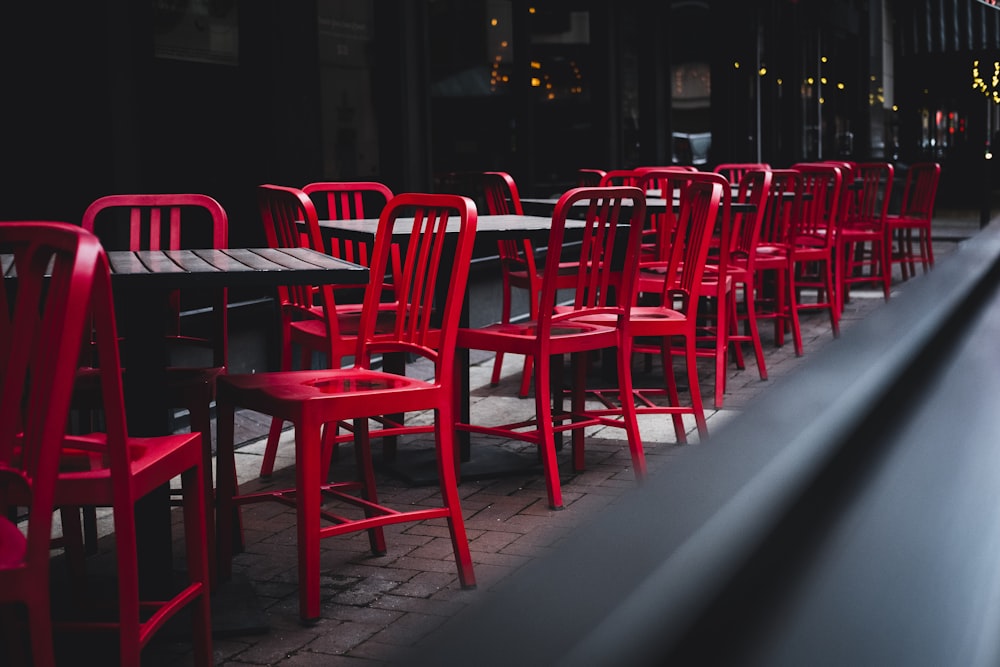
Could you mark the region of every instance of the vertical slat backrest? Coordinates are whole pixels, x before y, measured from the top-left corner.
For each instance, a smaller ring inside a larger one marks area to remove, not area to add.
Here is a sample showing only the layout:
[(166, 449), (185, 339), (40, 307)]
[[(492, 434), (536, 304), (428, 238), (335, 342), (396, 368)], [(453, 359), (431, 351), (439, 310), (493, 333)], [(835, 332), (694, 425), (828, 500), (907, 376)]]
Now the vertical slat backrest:
[[(13, 255), (14, 276), (4, 278), (4, 288), (0, 292), (0, 446), (0, 500), (6, 505), (17, 500), (18, 477), (31, 487), (26, 561), (48, 564), (55, 484), (80, 350), (89, 313), (96, 275), (107, 269), (103, 248), (95, 236), (75, 225), (51, 222), (0, 222), (0, 253)], [(47, 578), (37, 580), (36, 585), (45, 587)]]
[(772, 177), (770, 169), (750, 169), (741, 176), (735, 202), (753, 205), (753, 211), (741, 211), (733, 210), (731, 214), (734, 220), (730, 251), (732, 256), (737, 256), (743, 260), (752, 259), (755, 248), (760, 238), (761, 229), (766, 212), (766, 207), (771, 185)]
[(940, 164), (931, 162), (925, 162), (912, 164), (908, 171), (901, 209), (901, 216), (930, 221), (933, 215), (934, 205), (940, 177)]
[[(391, 189), (378, 181), (322, 181), (307, 184), (301, 189), (313, 202), (318, 219), (341, 220), (358, 220), (378, 217), (386, 204), (393, 196)], [(330, 239), (327, 251), (330, 255), (368, 267), (370, 249), (366, 243), (346, 239), (342, 240)]]
[[(560, 197), (553, 212), (548, 252), (544, 269), (538, 321), (540, 337), (550, 336), (555, 322), (591, 313), (613, 313), (625, 318), (634, 293), (642, 231), (645, 219), (645, 197), (642, 190), (634, 186), (600, 186), (571, 188)], [(585, 223), (579, 257), (572, 280), (568, 280), (564, 270), (560, 276), (561, 252), (564, 245), (567, 218), (575, 217), (583, 211)], [(561, 307), (556, 315), (557, 292), (561, 288), (573, 289), (573, 303), (571, 307)]]
[(800, 214), (802, 187), (802, 177), (799, 171), (791, 169), (774, 169), (770, 171), (771, 181), (760, 232), (759, 237), (761, 244), (778, 246), (786, 244), (789, 239), (790, 227), (793, 219), (797, 218)]
[(836, 234), (842, 201), (842, 173), (840, 167), (831, 164), (817, 163), (797, 163), (791, 167), (801, 173), (803, 196), (799, 215), (794, 218), (791, 233), (791, 242), (818, 247), (832, 247)]
[(696, 309), (702, 281), (715, 228), (718, 224), (725, 187), (720, 182), (709, 180), (697, 180), (688, 185), (681, 200), (677, 234), (678, 240), (674, 245), (666, 272), (673, 280), (663, 280), (662, 304), (675, 307), (691, 317)]
[(853, 185), (850, 198), (853, 205), (847, 220), (847, 224), (862, 223), (867, 225), (882, 226), (888, 211), (894, 180), (894, 168), (889, 162), (868, 162), (860, 163), (854, 168)]
[[(435, 361), (438, 372), (437, 378), (450, 377), (460, 316), (464, 300), (477, 223), (477, 212), (474, 202), (466, 196), (449, 194), (403, 193), (393, 198), (383, 210), (376, 235), (370, 268), (371, 272), (361, 318), (357, 356), (358, 362), (366, 366), (375, 354), (397, 351), (411, 351)], [(392, 247), (405, 245), (400, 275), (394, 276), (399, 298), (395, 305), (391, 331), (376, 326), (380, 311), (373, 290), (380, 292), (390, 260)], [(399, 219), (411, 217), (414, 223), (404, 242), (398, 229)], [(447, 287), (444, 303), (436, 303), (434, 298), (443, 292), (438, 287)]]

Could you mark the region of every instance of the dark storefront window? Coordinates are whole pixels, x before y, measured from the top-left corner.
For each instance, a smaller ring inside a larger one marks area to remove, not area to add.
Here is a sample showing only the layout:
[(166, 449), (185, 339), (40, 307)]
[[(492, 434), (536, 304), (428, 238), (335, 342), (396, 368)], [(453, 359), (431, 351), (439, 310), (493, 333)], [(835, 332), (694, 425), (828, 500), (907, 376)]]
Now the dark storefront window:
[(322, 111), (321, 133), (323, 148), (323, 178), (344, 180), (351, 179), (380, 179), (378, 136), (372, 86), (373, 0), (319, 0), (317, 5), (318, 19), (319, 69)]

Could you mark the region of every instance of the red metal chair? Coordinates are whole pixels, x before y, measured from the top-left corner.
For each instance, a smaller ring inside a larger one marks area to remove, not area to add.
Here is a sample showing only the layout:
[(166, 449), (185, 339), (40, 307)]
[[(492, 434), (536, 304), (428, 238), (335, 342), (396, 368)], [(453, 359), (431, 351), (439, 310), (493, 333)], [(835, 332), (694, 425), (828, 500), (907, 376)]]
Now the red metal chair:
[(837, 246), (835, 252), (839, 262), (838, 273), (840, 279), (838, 287), (839, 300), (841, 311), (848, 300), (850, 285), (873, 282), (881, 284), (885, 300), (889, 300), (891, 285), (891, 250), (886, 229), (886, 218), (893, 185), (894, 167), (888, 162), (866, 162), (856, 164), (853, 169), (853, 179), (851, 187), (842, 189), (849, 207), (841, 213), (841, 223), (837, 232)]
[(735, 185), (739, 184), (743, 176), (748, 172), (752, 170), (771, 170), (770, 164), (762, 162), (737, 162), (735, 163), (721, 163), (716, 165), (713, 170), (716, 173), (723, 174), (731, 184)]
[[(617, 349), (620, 395), (631, 396), (631, 339), (628, 333), (627, 307), (632, 298), (641, 232), (645, 216), (643, 191), (633, 187), (591, 187), (571, 189), (561, 196), (553, 213), (537, 319), (512, 323), (496, 323), (480, 328), (460, 329), (457, 345), (462, 348), (519, 354), (534, 357), (535, 419), (524, 422), (497, 425), (457, 424), (459, 430), (535, 443), (543, 461), (549, 504), (555, 510), (563, 507), (555, 440), (557, 433), (573, 430), (573, 468), (579, 472), (584, 466), (583, 427), (601, 424), (625, 428), (637, 479), (645, 475), (645, 463), (632, 400), (623, 401), (624, 407), (611, 416), (588, 412), (584, 403), (587, 365), (584, 353), (610, 348)], [(579, 258), (574, 258), (575, 274), (568, 275), (560, 270), (567, 217), (581, 214), (587, 222)], [(572, 405), (569, 411), (555, 410), (550, 402), (553, 396), (562, 404), (562, 387), (552, 387), (552, 368), (566, 353), (574, 356), (575, 378), (572, 389)], [(573, 291), (573, 304), (557, 311), (556, 293), (569, 285)], [(602, 324), (588, 324), (580, 319), (605, 314), (609, 320)], [(621, 266), (612, 260), (616, 249), (624, 252)], [(628, 225), (627, 233), (619, 229), (619, 223)], [(623, 206), (624, 199), (633, 199), (631, 206)]]
[[(799, 320), (792, 318), (789, 310), (790, 296), (787, 291), (792, 283), (791, 275), (792, 263), (788, 237), (792, 222), (799, 214), (802, 198), (802, 177), (800, 172), (790, 169), (772, 169), (769, 194), (764, 205), (764, 210), (758, 242), (755, 247), (755, 267), (757, 290), (757, 320), (774, 319), (774, 341), (777, 346), (783, 345), (786, 329), (791, 329)], [(801, 337), (796, 333), (792, 334), (796, 337)]]
[[(708, 435), (702, 400), (697, 366), (698, 302), (705, 284), (703, 280), (708, 255), (726, 187), (721, 182), (706, 179), (691, 182), (682, 195), (679, 216), (667, 260), (640, 265), (638, 291), (643, 292), (659, 291), (660, 303), (648, 305), (636, 304), (630, 310), (630, 335), (636, 340), (633, 352), (659, 353), (662, 359), (665, 388), (635, 389), (635, 395), (639, 401), (637, 414), (671, 414), (677, 442), (687, 442), (683, 414), (693, 414), (701, 439)], [(684, 358), (690, 397), (690, 405), (682, 405), (673, 371), (673, 357), (678, 349)], [(664, 405), (654, 397), (667, 395), (668, 403)], [(683, 344), (677, 348), (675, 338), (683, 338)]]
[[(801, 173), (803, 198), (791, 225), (788, 238), (791, 264), (789, 291), (789, 310), (797, 355), (802, 355), (802, 343), (798, 318), (801, 310), (828, 310), (833, 334), (839, 337), (839, 299), (837, 295), (838, 275), (837, 263), (834, 251), (841, 203), (842, 173), (840, 167), (827, 163), (798, 163), (790, 167)], [(815, 301), (803, 302), (801, 292), (804, 287), (815, 291)]]
[[(771, 185), (771, 169), (751, 169), (742, 175), (734, 201), (753, 205), (753, 211), (732, 210), (731, 240), (729, 253), (728, 274), (733, 281), (728, 342), (732, 346), (737, 368), (744, 368), (741, 343), (749, 342), (754, 352), (760, 379), (765, 381), (768, 377), (759, 331), (756, 308), (757, 296), (757, 274), (756, 270), (757, 248)], [(742, 321), (745, 325), (745, 330), (741, 332), (738, 325)]]
[(577, 176), (576, 185), (579, 187), (591, 187), (599, 185), (601, 180), (606, 175), (606, 170), (590, 168), (581, 168), (577, 170)]
[[(512, 306), (512, 289), (516, 288), (526, 290), (528, 301), (530, 319), (536, 318), (538, 300), (541, 289), (541, 275), (536, 262), (535, 250), (529, 239), (503, 239), (498, 241), (498, 251), (501, 264), (502, 294), (501, 322), (510, 322)], [(491, 215), (512, 214), (523, 215), (523, 210), (515, 181), (507, 172), (489, 171), (470, 175), (470, 179), (478, 182), (471, 185), (485, 200), (487, 213)], [(532, 360), (530, 356), (525, 356), (523, 364), (519, 396), (527, 397), (531, 386)], [(499, 351), (495, 357), (491, 380), (493, 385), (499, 384), (504, 354)]]
[[(233, 522), (236, 506), (261, 501), (278, 501), (296, 507), (301, 619), (315, 621), (320, 613), (320, 538), (367, 530), (374, 553), (385, 553), (383, 525), (440, 518), (447, 521), (462, 587), (474, 587), (475, 579), (458, 496), (456, 474), (458, 460), (454, 445), (455, 402), (454, 389), (456, 337), (478, 220), (472, 200), (452, 194), (399, 194), (383, 209), (371, 259), (371, 275), (362, 311), (353, 367), (272, 372), (221, 377), (218, 392), (218, 470), (234, 471), (234, 415), (237, 405), (295, 424), (296, 487), (241, 495), (234, 475), (219, 476), (219, 515), (220, 573), (225, 577), (231, 573)], [(391, 508), (378, 504), (366, 419), (383, 414), (387, 405), (401, 412), (433, 410), (442, 506)], [(360, 480), (329, 484), (320, 452), (321, 428), (342, 420), (355, 420), (354, 444)], [(380, 290), (387, 273), (396, 220), (411, 214), (417, 219), (407, 243), (401, 274), (392, 278), (401, 292), (409, 297), (398, 302), (391, 332), (378, 332)], [(372, 356), (409, 352), (434, 361), (435, 377), (428, 381), (371, 369)], [(324, 496), (361, 508), (358, 517), (320, 506)], [(437, 280), (450, 284), (447, 301), (431, 307)], [(336, 317), (333, 310), (323, 312), (330, 339), (335, 340)], [(332, 299), (332, 285), (319, 286), (326, 302)], [(459, 232), (446, 234), (448, 222), (459, 225)]]
[[(899, 212), (888, 214), (886, 218), (886, 243), (890, 248), (891, 264), (900, 264), (903, 280), (916, 275), (916, 264), (921, 264), (925, 273), (934, 265), (931, 228), (937, 190), (940, 179), (941, 166), (937, 163), (931, 162), (913, 163), (908, 169)], [(918, 247), (914, 251), (914, 241)]]
[[(202, 435), (196, 432), (149, 437), (129, 437), (126, 421), (117, 331), (107, 259), (102, 250), (96, 257), (96, 269), (90, 301), (93, 350), (97, 354), (104, 430), (64, 437), (54, 501), (58, 507), (110, 507), (113, 515), (117, 594), (117, 615), (108, 618), (91, 609), (79, 618), (60, 621), (59, 626), (69, 631), (118, 631), (121, 664), (139, 665), (141, 650), (168, 621), (185, 610), (191, 613), (195, 659), (198, 665), (212, 665), (210, 589), (206, 527), (206, 489)], [(174, 583), (175, 572), (147, 573), (146, 578), (162, 582), (151, 591), (140, 590), (136, 532), (136, 506), (180, 476), (184, 543), (186, 551), (187, 579), (178, 585)]]
[[(17, 280), (5, 279), (0, 297), (0, 477), (0, 604), (22, 603), (26, 611), (27, 634), (8, 608), (2, 616), (8, 654), (1, 662), (51, 666), (55, 662), (50, 601), (50, 546), (58, 469), (83, 334), (88, 323), (89, 301), (103, 252), (96, 237), (71, 224), (43, 222), (5, 222), (0, 225), (0, 253), (5, 253), (1, 275), (7, 277), (14, 266)], [(16, 520), (20, 507), (27, 509), (27, 521)]]
[[(359, 220), (377, 217), (393, 195), (391, 188), (377, 181), (322, 181), (310, 183), (302, 187), (302, 191), (309, 196), (315, 207), (318, 219), (335, 220)], [(331, 238), (325, 249), (330, 255), (364, 266), (369, 266), (370, 249), (366, 243), (344, 239)], [(363, 290), (355, 285), (334, 287), (338, 308), (345, 312), (360, 311)], [(390, 283), (385, 286), (385, 297), (388, 302), (395, 301), (394, 289)], [(399, 261), (398, 248), (393, 251), (392, 266), (397, 269)], [(392, 304), (388, 303), (386, 307), (391, 308)]]
[[(152, 250), (161, 249), (228, 248), (228, 218), (222, 206), (210, 196), (192, 193), (164, 194), (119, 194), (102, 197), (91, 203), (84, 212), (82, 226), (97, 235), (106, 249)], [(200, 433), (203, 442), (205, 470), (211, 472), (212, 448), (211, 410), (217, 377), (226, 372), (228, 364), (228, 319), (226, 290), (220, 290), (207, 301), (183, 302), (180, 292), (171, 293), (168, 328), (166, 332), (174, 358), (167, 370), (164, 391), (164, 407), (180, 407), (188, 410), (191, 431)], [(206, 332), (182, 326), (181, 310), (204, 306), (211, 305), (211, 320)], [(206, 477), (206, 497), (211, 497), (212, 481), (210, 473)], [(90, 393), (97, 388), (92, 377)]]

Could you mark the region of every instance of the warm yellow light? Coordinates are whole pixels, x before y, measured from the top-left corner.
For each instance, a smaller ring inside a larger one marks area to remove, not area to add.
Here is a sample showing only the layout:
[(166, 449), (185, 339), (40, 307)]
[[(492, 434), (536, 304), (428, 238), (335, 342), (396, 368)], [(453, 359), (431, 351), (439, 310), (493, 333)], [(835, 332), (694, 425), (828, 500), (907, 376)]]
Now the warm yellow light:
[(739, 69), (741, 66), (739, 61), (735, 61), (733, 65), (734, 67), (734, 69)]
[(760, 76), (762, 76), (766, 75), (767, 70), (765, 66), (764, 68), (763, 65), (759, 70), (758, 72)]
[(814, 84), (814, 80), (812, 77), (808, 77), (806, 81), (808, 85), (812, 85)]
[(826, 85), (828, 81), (827, 81), (826, 77), (821, 77), (820, 79), (820, 83), (824, 85)]
[(819, 99), (819, 103), (822, 104), (826, 103), (825, 102), (825, 98), (821, 97)]
[(537, 87), (541, 86), (541, 81), (540, 79), (536, 77), (532, 77), (531, 80), (531, 86), (533, 87)]
[(837, 87), (840, 90), (844, 90), (845, 88), (845, 84), (842, 82), (838, 82)]
[(509, 75), (503, 75), (501, 80), (505, 83), (509, 82)]
[(494, 27), (498, 25), (499, 22), (497, 18), (492, 18), (490, 21), (490, 25)]
[(537, 61), (531, 61), (530, 64), (531, 69), (541, 69), (541, 63)]
[(507, 40), (503, 40), (501, 43), (501, 47), (503, 48), (507, 48), (509, 46), (509, 42)]
[(828, 61), (827, 57), (826, 56), (822, 56), (821, 58), (821, 62), (823, 63), (827, 63)]
[(778, 85), (782, 85), (783, 84), (783, 80), (782, 78), (778, 78), (777, 77), (776, 82)]
[(534, 7), (529, 7), (528, 11), (530, 15), (531, 14), (535, 14), (536, 12), (536, 8)]
[(893, 112), (898, 112), (898, 110), (899, 110), (897, 105), (892, 105), (891, 109), (892, 109)]
[(555, 94), (551, 92), (547, 95), (547, 99), (550, 100), (554, 100), (555, 98)]

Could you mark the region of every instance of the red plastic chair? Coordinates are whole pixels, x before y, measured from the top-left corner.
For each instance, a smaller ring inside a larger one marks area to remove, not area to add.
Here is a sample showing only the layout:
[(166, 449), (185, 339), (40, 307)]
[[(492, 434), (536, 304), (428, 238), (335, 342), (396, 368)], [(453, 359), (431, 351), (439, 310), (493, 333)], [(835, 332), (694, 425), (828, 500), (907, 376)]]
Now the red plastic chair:
[[(240, 496), (235, 476), (219, 476), (219, 516), (220, 572), (224, 577), (231, 573), (233, 522), (236, 505), (271, 500), (291, 504), (296, 508), (300, 615), (305, 622), (320, 617), (320, 539), (356, 531), (368, 531), (374, 553), (385, 553), (383, 525), (440, 518), (447, 520), (462, 587), (474, 587), (475, 579), (457, 491), (457, 455), (454, 445), (455, 402), (454, 389), (456, 337), (478, 220), (472, 200), (452, 194), (398, 194), (382, 211), (371, 261), (371, 275), (364, 303), (354, 365), (349, 368), (269, 372), (220, 378), (218, 398), (218, 470), (234, 471), (234, 412), (239, 405), (295, 424), (296, 486)], [(401, 412), (433, 410), (442, 506), (391, 508), (378, 504), (366, 419), (381, 415), (388, 405)], [(354, 419), (356, 428), (354, 444), (360, 480), (329, 484), (320, 453), (321, 429), (325, 424)], [(392, 278), (408, 299), (399, 300), (391, 332), (378, 332), (380, 291), (389, 265), (393, 229), (399, 217), (410, 215), (418, 220), (407, 243), (401, 274)], [(434, 361), (435, 375), (430, 382), (371, 368), (372, 356), (408, 352)], [(356, 517), (320, 505), (323, 497), (331, 497), (364, 510)], [(450, 284), (447, 301), (431, 308), (437, 280)], [(338, 326), (332, 310), (325, 311), (325, 325), (332, 329)], [(333, 297), (331, 285), (319, 286), (325, 300)], [(445, 234), (448, 223), (459, 226), (459, 232)]]
[[(218, 201), (207, 195), (187, 193), (170, 194), (119, 194), (102, 197), (89, 204), (83, 216), (82, 227), (97, 235), (106, 249), (122, 248), (132, 250), (163, 249), (228, 248), (228, 221), (226, 213)], [(169, 327), (165, 334), (170, 340), (171, 349), (178, 357), (166, 371), (164, 407), (182, 407), (189, 411), (191, 431), (200, 433), (203, 443), (207, 498), (212, 496), (211, 468), (212, 440), (211, 410), (217, 377), (226, 372), (228, 364), (228, 324), (227, 293), (224, 289), (211, 296), (211, 322), (207, 334), (186, 331), (181, 325), (181, 311), (184, 304), (178, 291), (170, 295)], [(95, 378), (90, 378), (91, 392), (96, 388)], [(208, 363), (199, 365), (201, 359)]]
[[(21, 603), (26, 608), (27, 634), (6, 611), (2, 616), (8, 651), (4, 664), (54, 665), (50, 587), (50, 545), (58, 468), (82, 339), (88, 319), (88, 304), (103, 251), (96, 237), (71, 224), (43, 222), (5, 222), (0, 225), (0, 252), (5, 253), (2, 275), (7, 276), (15, 266), (17, 280), (5, 279), (0, 295), (0, 500), (0, 604)], [(27, 521), (20, 525), (15, 519), (20, 507), (27, 508)], [(30, 658), (24, 652), (30, 645)]]
[[(837, 264), (834, 251), (839, 220), (839, 207), (842, 203), (842, 173), (840, 167), (826, 163), (797, 163), (791, 167), (801, 173), (803, 198), (789, 231), (789, 244), (791, 265), (789, 291), (789, 312), (792, 322), (796, 354), (802, 356), (802, 344), (798, 317), (801, 310), (828, 310), (833, 334), (839, 337), (839, 298), (836, 290), (839, 282)], [(815, 301), (803, 302), (800, 294), (803, 288), (815, 290)]]
[[(913, 163), (908, 169), (899, 212), (888, 214), (886, 218), (886, 243), (890, 248), (891, 264), (900, 264), (903, 280), (916, 275), (916, 264), (920, 263), (925, 273), (934, 265), (931, 228), (937, 190), (940, 179), (941, 166), (937, 163), (931, 162)], [(914, 251), (914, 240), (918, 246)]]
[[(592, 187), (571, 189), (561, 196), (553, 213), (537, 319), (459, 330), (458, 347), (534, 356), (535, 418), (529, 421), (496, 425), (457, 424), (459, 430), (514, 439), (537, 444), (544, 467), (549, 504), (555, 510), (563, 507), (555, 440), (557, 433), (573, 430), (573, 469), (579, 471), (584, 467), (583, 427), (601, 424), (625, 428), (637, 479), (644, 478), (645, 463), (632, 400), (626, 400), (616, 415), (607, 416), (586, 410), (585, 401), (586, 353), (609, 348), (617, 349), (620, 395), (631, 396), (631, 339), (628, 333), (627, 307), (632, 298), (642, 228), (645, 215), (643, 193), (635, 187)], [(575, 274), (560, 273), (566, 220), (569, 215), (584, 215), (587, 223), (578, 261), (574, 261)], [(552, 387), (552, 366), (566, 354), (574, 355), (575, 378), (572, 389), (572, 405), (569, 411), (555, 410), (549, 400), (562, 401), (562, 388)], [(556, 294), (572, 284), (574, 304), (556, 312)], [(608, 315), (606, 324), (582, 323), (581, 318)], [(621, 267), (613, 260), (616, 248), (624, 253)], [(623, 206), (624, 199), (633, 199), (632, 206)], [(628, 225), (627, 232), (620, 230), (619, 224)]]
[(853, 169), (852, 186), (844, 189), (849, 206), (841, 215), (841, 224), (838, 229), (836, 254), (839, 260), (838, 274), (840, 278), (838, 290), (841, 311), (848, 300), (850, 285), (875, 282), (881, 285), (885, 300), (889, 300), (891, 285), (891, 252), (886, 226), (886, 219), (893, 186), (894, 167), (886, 162), (866, 162), (856, 164)]
[[(204, 451), (200, 432), (151, 437), (129, 437), (126, 421), (118, 340), (107, 259), (102, 250), (96, 257), (96, 270), (90, 299), (92, 334), (100, 370), (100, 392), (105, 431), (65, 436), (54, 500), (57, 506), (112, 508), (117, 586), (117, 617), (104, 618), (94, 609), (80, 618), (60, 621), (59, 626), (69, 631), (118, 631), (121, 664), (139, 665), (141, 650), (167, 621), (185, 610), (191, 612), (195, 660), (200, 665), (212, 665), (211, 618), (209, 603), (210, 583), (206, 529), (206, 509)], [(164, 583), (148, 595), (139, 588), (139, 567), (136, 539), (136, 505), (180, 476), (182, 486), (183, 530), (187, 570), (187, 580), (175, 586), (173, 572), (154, 573), (147, 577)]]

